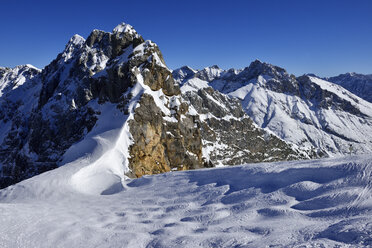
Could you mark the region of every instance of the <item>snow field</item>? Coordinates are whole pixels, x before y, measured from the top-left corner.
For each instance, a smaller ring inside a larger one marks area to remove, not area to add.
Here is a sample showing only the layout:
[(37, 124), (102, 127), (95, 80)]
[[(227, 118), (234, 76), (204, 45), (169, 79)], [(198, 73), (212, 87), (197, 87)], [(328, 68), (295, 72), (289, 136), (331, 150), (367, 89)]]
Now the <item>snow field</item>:
[(367, 247), (371, 245), (372, 225), (372, 186), (371, 182), (372, 156), (360, 156), (320, 160), (258, 164), (180, 172), (173, 172), (123, 181), (123, 187), (109, 195), (84, 194), (72, 185), (70, 179), (86, 165), (86, 160), (82, 159), (25, 181), (0, 191), (0, 247), (265, 247), (271, 245), (279, 247), (333, 247), (337, 245), (344, 247)]

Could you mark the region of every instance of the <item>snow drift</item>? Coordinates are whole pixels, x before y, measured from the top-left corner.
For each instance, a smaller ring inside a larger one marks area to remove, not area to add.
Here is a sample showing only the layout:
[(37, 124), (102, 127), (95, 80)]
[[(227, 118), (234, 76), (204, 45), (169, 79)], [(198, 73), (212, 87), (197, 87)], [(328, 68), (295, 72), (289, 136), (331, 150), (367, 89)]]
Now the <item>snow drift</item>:
[(84, 194), (71, 184), (71, 178), (84, 167), (85, 161), (76, 161), (52, 171), (47, 172), (0, 191), (0, 247), (265, 247), (269, 246), (284, 247), (367, 247), (372, 245), (372, 214), (372, 156), (355, 156), (334, 159), (259, 164), (179, 172), (172, 172), (125, 181), (120, 191), (116, 187), (115, 194), (107, 195), (96, 195)]

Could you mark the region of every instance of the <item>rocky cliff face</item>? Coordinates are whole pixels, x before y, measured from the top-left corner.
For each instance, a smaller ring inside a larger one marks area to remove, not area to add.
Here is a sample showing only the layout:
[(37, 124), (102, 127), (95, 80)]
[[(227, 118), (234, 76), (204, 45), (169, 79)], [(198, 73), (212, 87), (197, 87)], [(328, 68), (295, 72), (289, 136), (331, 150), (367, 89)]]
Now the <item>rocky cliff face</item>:
[(164, 114), (156, 104), (153, 96), (145, 94), (140, 100), (139, 105), (135, 112), (134, 118), (129, 124), (134, 143), (130, 148), (131, 159), (129, 159), (133, 174), (137, 177), (147, 174), (155, 174), (173, 170), (185, 170), (198, 168), (202, 168), (202, 155), (201, 136), (197, 117), (187, 114), (188, 110), (188, 106), (179, 97), (171, 99), (170, 106), (172, 118), (163, 119)]
[(221, 93), (208, 86), (204, 81), (195, 78), (191, 80), (186, 80), (181, 89), (183, 98), (188, 102), (193, 112), (198, 114), (201, 122), (201, 133), (203, 145), (203, 151), (204, 159), (213, 166), (234, 165), (256, 162), (269, 161), (277, 161), (309, 158), (309, 154), (304, 153), (296, 149), (274, 135), (267, 132), (255, 125), (249, 116), (245, 113), (239, 100), (228, 96)]
[(77, 35), (71, 38), (64, 51), (50, 64), (41, 71), (32, 68), (20, 69), (0, 69), (2, 95), (0, 102), (2, 107), (0, 151), (1, 171), (2, 176), (0, 186), (3, 187), (63, 164), (64, 153), (75, 143), (80, 141), (93, 130), (97, 130), (97, 122), (103, 115), (102, 106), (110, 104), (125, 116), (129, 123), (131, 144), (129, 148), (130, 162), (125, 170), (128, 175), (137, 176), (164, 172), (173, 169), (186, 169), (202, 167), (201, 139), (198, 124), (198, 118), (189, 114), (187, 105), (181, 100), (179, 85), (175, 83), (169, 70), (166, 66), (159, 49), (153, 42), (144, 40), (130, 25), (121, 24), (110, 33), (95, 29), (86, 40)]

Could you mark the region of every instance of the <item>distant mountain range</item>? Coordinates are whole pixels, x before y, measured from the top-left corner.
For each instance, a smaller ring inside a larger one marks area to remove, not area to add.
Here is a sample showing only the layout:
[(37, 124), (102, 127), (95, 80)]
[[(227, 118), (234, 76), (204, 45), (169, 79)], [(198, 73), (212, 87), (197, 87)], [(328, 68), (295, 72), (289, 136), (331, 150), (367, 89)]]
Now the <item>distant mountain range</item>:
[(200, 70), (185, 67), (172, 71), (168, 68), (157, 45), (150, 41), (145, 41), (129, 24), (119, 24), (111, 33), (94, 29), (86, 40), (78, 35), (72, 37), (61, 54), (42, 70), (29, 65), (0, 69), (0, 188), (74, 161), (84, 161), (90, 165), (90, 173), (97, 175), (110, 186), (98, 190), (110, 190), (117, 180), (123, 180), (126, 176), (133, 177), (170, 171), (219, 166), (234, 165), (251, 162), (305, 159), (353, 153), (368, 153), (372, 151), (372, 127), (371, 76), (354, 74), (347, 74), (325, 79), (307, 75), (296, 77), (287, 73), (284, 69), (256, 60), (244, 69), (221, 70), (217, 65)]
[(306, 151), (314, 156), (346, 154), (350, 152), (363, 153), (371, 151), (372, 147), (371, 119), (372, 115), (372, 104), (362, 99), (340, 86), (314, 76), (305, 75), (297, 78), (293, 75), (288, 74), (285, 69), (255, 60), (250, 66), (240, 70), (233, 69), (223, 70), (215, 66), (209, 67), (202, 70), (195, 70), (189, 67), (183, 67), (173, 71), (174, 78), (182, 85), (181, 89), (187, 89), (191, 87), (200, 88), (210, 87), (223, 94), (235, 99), (239, 99), (246, 114), (261, 128), (274, 134), (289, 143), (296, 145), (298, 149)]
[(339, 85), (343, 87), (351, 92), (367, 101), (372, 102), (372, 75), (366, 75), (354, 73), (345, 73), (347, 74), (342, 74), (338, 76), (334, 77), (324, 78), (328, 81)]

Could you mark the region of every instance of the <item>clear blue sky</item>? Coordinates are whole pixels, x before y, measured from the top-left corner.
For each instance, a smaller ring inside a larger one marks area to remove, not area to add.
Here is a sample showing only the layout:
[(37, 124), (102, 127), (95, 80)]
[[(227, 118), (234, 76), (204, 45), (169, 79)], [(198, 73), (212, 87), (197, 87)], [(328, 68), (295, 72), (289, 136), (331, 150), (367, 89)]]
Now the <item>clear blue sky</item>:
[(347, 72), (372, 73), (372, 0), (337, 1), (315, 0), (246, 0), (180, 1), (176, 0), (142, 1), (133, 0), (127, 1), (111, 0), (93, 1), (67, 0), (60, 1), (26, 0), (0, 0), (0, 66), (12, 67), (16, 65), (29, 63), (42, 68), (57, 56), (71, 36), (77, 33), (86, 38), (94, 28), (110, 31), (119, 23), (124, 21), (130, 24), (146, 39), (151, 39), (159, 45), (168, 66), (174, 69), (186, 64), (197, 69), (216, 64), (225, 69), (232, 68), (242, 68), (249, 65), (252, 60), (257, 59), (283, 67), (290, 73), (301, 75), (305, 73), (314, 73), (321, 76), (329, 76)]

